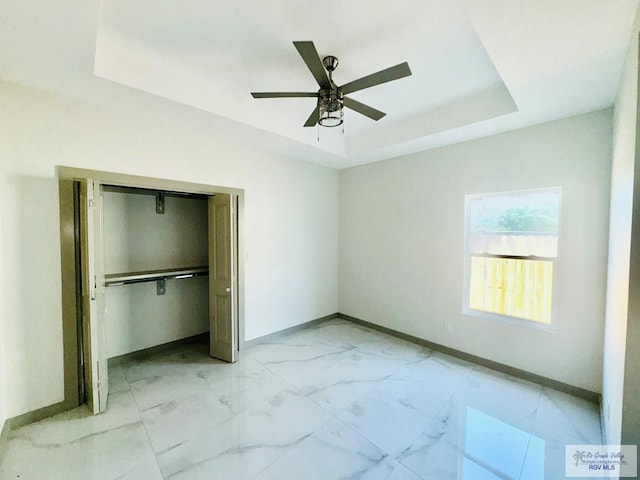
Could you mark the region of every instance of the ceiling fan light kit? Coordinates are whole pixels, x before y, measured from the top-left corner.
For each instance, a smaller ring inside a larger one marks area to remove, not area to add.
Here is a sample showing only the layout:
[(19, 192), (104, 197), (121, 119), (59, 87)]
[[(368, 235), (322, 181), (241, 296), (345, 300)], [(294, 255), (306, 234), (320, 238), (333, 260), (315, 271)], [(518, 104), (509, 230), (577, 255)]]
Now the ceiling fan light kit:
[(321, 89), (318, 94), (318, 102), (319, 118), (318, 122), (320, 126), (329, 127), (335, 127), (341, 125), (343, 122), (343, 106), (344, 108), (343, 95), (336, 89)]
[(387, 114), (344, 95), (405, 77), (412, 74), (407, 62), (402, 63), (348, 83), (339, 87), (334, 82), (332, 76), (339, 63), (338, 59), (334, 56), (326, 56), (321, 60), (312, 41), (295, 41), (294, 45), (314, 77), (320, 88), (317, 92), (253, 92), (252, 97), (257, 98), (279, 98), (312, 97), (317, 98), (317, 105), (305, 123), (303, 127), (312, 127), (317, 124), (324, 127), (335, 127), (343, 124), (343, 112), (344, 106), (377, 121)]

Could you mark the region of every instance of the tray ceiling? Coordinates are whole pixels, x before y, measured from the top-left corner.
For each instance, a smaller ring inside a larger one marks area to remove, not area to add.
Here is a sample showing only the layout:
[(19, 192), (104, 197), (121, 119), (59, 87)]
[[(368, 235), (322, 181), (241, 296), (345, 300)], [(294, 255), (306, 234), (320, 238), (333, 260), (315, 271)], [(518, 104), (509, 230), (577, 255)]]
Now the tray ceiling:
[[(209, 119), (223, 135), (286, 154), (340, 168), (449, 144), (611, 106), (614, 100), (639, 0), (422, 0), (323, 2), (276, 0), (261, 5), (254, 2), (189, 0), (138, 1), (110, 0), (53, 4), (39, 0), (9, 3), (3, 14), (9, 27), (0, 32), (2, 47), (1, 78), (114, 108), (125, 108), (135, 102), (150, 112), (157, 108), (149, 97), (160, 97), (194, 108), (193, 117)], [(316, 91), (317, 85), (291, 42), (312, 39), (321, 55), (335, 55), (341, 60), (334, 78), (339, 85), (407, 60), (413, 76), (351, 94), (353, 98), (387, 113), (378, 123), (346, 109), (344, 130), (301, 127), (315, 106), (313, 98), (279, 99), (252, 99), (251, 91)], [(152, 95), (134, 95), (108, 84), (126, 86)]]

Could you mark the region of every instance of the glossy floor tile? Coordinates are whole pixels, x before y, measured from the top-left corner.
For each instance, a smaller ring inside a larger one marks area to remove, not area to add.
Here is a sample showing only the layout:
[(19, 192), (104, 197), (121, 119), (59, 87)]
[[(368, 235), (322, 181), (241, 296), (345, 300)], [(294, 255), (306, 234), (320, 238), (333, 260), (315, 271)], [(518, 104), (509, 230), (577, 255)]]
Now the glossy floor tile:
[(248, 348), (233, 366), (207, 357), (206, 345), (181, 346), (160, 354), (110, 367), (110, 392), (107, 412), (94, 417), (83, 407), (13, 431), (0, 462), (0, 478), (28, 480), (142, 479), (203, 480), (283, 479), (480, 480), (552, 480), (564, 478), (564, 445), (601, 443), (598, 407), (589, 402), (468, 363), (342, 320), (333, 320), (275, 341)]

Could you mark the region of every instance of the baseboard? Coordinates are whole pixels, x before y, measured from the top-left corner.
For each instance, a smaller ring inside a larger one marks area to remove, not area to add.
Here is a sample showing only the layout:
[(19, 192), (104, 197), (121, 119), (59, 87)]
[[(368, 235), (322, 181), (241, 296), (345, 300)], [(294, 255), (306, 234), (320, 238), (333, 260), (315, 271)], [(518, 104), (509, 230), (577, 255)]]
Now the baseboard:
[(33, 423), (69, 410), (76, 407), (70, 407), (68, 403), (64, 401), (48, 406), (7, 419), (6, 424), (9, 431), (11, 431), (23, 426)]
[(608, 438), (605, 418), (606, 412), (604, 403), (601, 397), (600, 412), (600, 423), (602, 442), (604, 446), (610, 444), (610, 439)]
[[(209, 337), (209, 331), (201, 334), (196, 335), (129, 353), (113, 357), (108, 359), (109, 366), (114, 366), (130, 360), (139, 360), (166, 351), (171, 350), (177, 346), (195, 343), (208, 343)], [(338, 313), (334, 313), (329, 315), (315, 319), (277, 332), (244, 342), (244, 348), (248, 348), (254, 345), (271, 342), (299, 331), (310, 328), (320, 323), (337, 318)]]
[[(382, 326), (342, 313), (334, 313), (270, 334), (245, 342), (245, 348), (261, 344), (273, 342), (292, 334), (336, 318), (343, 319), (425, 347), (467, 361), (547, 387), (599, 404), (601, 396), (597, 393), (523, 370), (493, 361), (449, 347)], [(36, 422), (73, 408), (68, 403), (63, 401), (5, 420), (4, 424), (0, 433), (0, 455), (4, 449), (10, 431), (25, 425)], [(193, 343), (208, 343), (208, 332), (115, 357), (109, 359), (110, 366), (119, 364), (127, 360), (144, 358), (148, 356), (170, 350), (178, 346)]]
[(256, 345), (273, 342), (292, 334), (315, 326), (319, 324), (339, 317), (339, 313), (334, 313), (319, 318), (308, 321), (304, 323), (257, 338), (245, 342), (245, 349)]
[(209, 332), (203, 332), (205, 333), (198, 334), (159, 345), (139, 350), (125, 354), (109, 358), (108, 361), (108, 366), (115, 366), (130, 360), (140, 360), (156, 354), (171, 350), (182, 345), (186, 345), (196, 343), (208, 343), (209, 339)]
[[(77, 405), (70, 405), (64, 401), (41, 408), (6, 420), (2, 429), (0, 436), (0, 451), (1, 453), (9, 432), (25, 425), (39, 421), (71, 409), (77, 407)], [(134, 359), (139, 360), (150, 356), (156, 354), (171, 350), (178, 346), (196, 343), (208, 343), (209, 339), (209, 332), (207, 332), (185, 338), (114, 357), (108, 359), (109, 366), (114, 366), (126, 361)], [(245, 348), (252, 345), (269, 342), (281, 337), (283, 337), (326, 321), (336, 318), (338, 314), (334, 313), (269, 335), (255, 339), (245, 343)]]
[(600, 405), (600, 394), (578, 387), (523, 370), (490, 360), (433, 342), (363, 320), (346, 314), (338, 313), (337, 317), (381, 332), (425, 347), (463, 360), (468, 361), (499, 372), (507, 374), (584, 399)]
[(0, 430), (0, 458), (2, 458), (4, 452), (6, 447), (9, 433), (9, 424), (7, 420), (5, 420), (2, 425), (2, 427)]

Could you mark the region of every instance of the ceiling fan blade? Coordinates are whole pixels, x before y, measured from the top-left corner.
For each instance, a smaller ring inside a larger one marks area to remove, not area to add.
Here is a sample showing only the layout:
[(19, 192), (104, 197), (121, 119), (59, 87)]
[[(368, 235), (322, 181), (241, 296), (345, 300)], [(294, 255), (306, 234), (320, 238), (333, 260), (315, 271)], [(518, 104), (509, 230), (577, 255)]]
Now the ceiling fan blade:
[(376, 121), (377, 121), (384, 117), (387, 114), (367, 105), (347, 97), (344, 97), (343, 100), (344, 106), (353, 110)]
[(252, 92), (251, 95), (255, 98), (294, 98), (303, 97), (316, 97), (319, 95), (315, 92)]
[(411, 71), (407, 62), (405, 62), (386, 69), (361, 78), (348, 83), (340, 87), (343, 94), (347, 94), (364, 89), (388, 82), (402, 78), (411, 75)]
[(328, 76), (313, 42), (309, 41), (293, 41), (294, 45), (319, 85), (322, 89), (330, 89), (331, 85)]
[(319, 115), (319, 108), (317, 105), (316, 107), (311, 114), (307, 120), (304, 125), (304, 127), (312, 127), (316, 125), (318, 121)]

